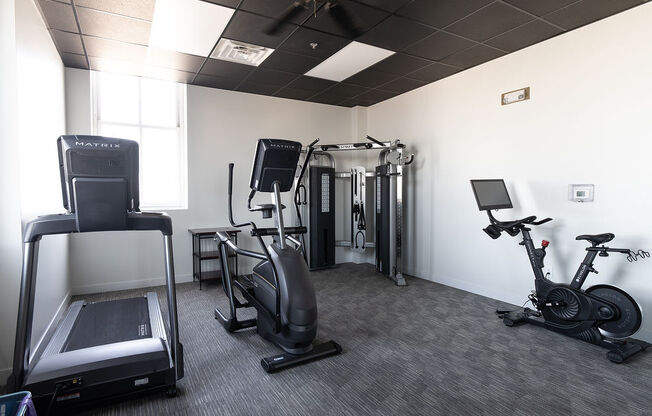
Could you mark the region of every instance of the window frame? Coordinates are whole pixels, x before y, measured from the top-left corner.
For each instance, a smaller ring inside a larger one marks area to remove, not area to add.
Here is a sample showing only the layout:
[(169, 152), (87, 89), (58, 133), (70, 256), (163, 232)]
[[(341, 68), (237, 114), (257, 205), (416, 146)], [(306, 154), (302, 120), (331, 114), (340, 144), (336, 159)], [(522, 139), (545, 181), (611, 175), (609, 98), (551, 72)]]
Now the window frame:
[(142, 163), (143, 147), (142, 143), (143, 129), (159, 129), (177, 132), (178, 142), (178, 155), (181, 176), (180, 181), (180, 187), (179, 204), (145, 204), (141, 203), (140, 210), (188, 210), (188, 160), (187, 137), (187, 89), (185, 84), (175, 82), (177, 99), (176, 126), (169, 126), (142, 124), (142, 80), (149, 78), (118, 73), (114, 75), (133, 77), (138, 79), (138, 123), (106, 121), (100, 120), (101, 110), (101, 97), (100, 78), (103, 72), (97, 71), (91, 71), (91, 95), (92, 117), (92, 134), (101, 136), (101, 125), (110, 125), (137, 128), (139, 133), (138, 141), (139, 149), (139, 189), (142, 189)]

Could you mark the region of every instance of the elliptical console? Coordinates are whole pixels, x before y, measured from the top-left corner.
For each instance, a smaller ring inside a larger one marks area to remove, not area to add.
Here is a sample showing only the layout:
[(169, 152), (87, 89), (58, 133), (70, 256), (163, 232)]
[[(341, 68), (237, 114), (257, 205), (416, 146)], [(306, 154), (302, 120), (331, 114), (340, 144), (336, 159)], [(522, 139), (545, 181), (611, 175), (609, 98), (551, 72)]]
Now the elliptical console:
[(590, 242), (592, 246), (586, 248), (587, 253), (570, 284), (561, 284), (549, 280), (543, 271), (546, 249), (550, 243), (543, 239), (540, 249), (535, 247), (530, 234), (531, 226), (538, 226), (553, 220), (549, 217), (537, 222), (535, 215), (518, 220), (510, 221), (499, 221), (492, 215), (491, 210), (512, 208), (512, 204), (503, 179), (494, 180), (470, 180), (479, 209), (487, 212), (491, 224), (483, 230), (492, 238), (497, 239), (505, 232), (512, 236), (522, 235), (521, 245), (525, 246), (535, 278), (535, 290), (528, 298), (537, 310), (527, 308), (511, 311), (495, 311), (507, 326), (512, 326), (522, 323), (531, 323), (608, 349), (607, 358), (612, 362), (621, 363), (637, 353), (644, 351), (651, 345), (639, 340), (627, 338), (637, 332), (642, 322), (641, 310), (633, 298), (623, 290), (613, 286), (601, 284), (583, 290), (582, 287), (589, 273), (599, 273), (592, 267), (596, 256), (608, 257), (610, 253), (624, 253), (630, 262), (651, 256), (648, 252), (641, 250), (636, 252), (629, 249), (611, 248), (603, 245), (616, 237), (611, 233), (577, 236), (575, 240), (584, 240)]

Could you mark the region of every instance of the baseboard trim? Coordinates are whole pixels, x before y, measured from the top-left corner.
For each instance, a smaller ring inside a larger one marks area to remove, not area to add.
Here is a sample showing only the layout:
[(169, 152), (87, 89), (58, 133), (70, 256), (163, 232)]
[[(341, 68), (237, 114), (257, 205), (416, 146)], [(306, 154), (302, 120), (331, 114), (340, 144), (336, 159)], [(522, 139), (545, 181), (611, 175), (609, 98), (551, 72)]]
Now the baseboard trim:
[[(88, 285), (81, 285), (73, 286), (71, 291), (73, 295), (81, 295), (99, 293), (142, 288), (165, 285), (166, 281), (165, 277), (159, 277), (155, 278), (138, 280), (132, 280), (116, 282), (110, 282)], [(185, 283), (193, 281), (191, 274), (182, 274), (175, 276), (176, 283)]]

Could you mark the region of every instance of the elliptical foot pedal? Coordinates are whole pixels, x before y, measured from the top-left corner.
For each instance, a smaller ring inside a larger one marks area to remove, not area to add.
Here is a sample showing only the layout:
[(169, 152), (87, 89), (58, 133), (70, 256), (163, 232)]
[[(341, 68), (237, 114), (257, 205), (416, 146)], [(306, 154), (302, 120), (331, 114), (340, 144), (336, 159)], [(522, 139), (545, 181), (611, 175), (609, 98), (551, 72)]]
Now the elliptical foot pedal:
[(342, 347), (333, 340), (321, 344), (315, 345), (311, 351), (305, 354), (296, 355), (285, 353), (261, 359), (261, 364), (267, 373), (274, 373), (290, 367), (301, 365), (334, 355), (339, 355), (342, 351)]

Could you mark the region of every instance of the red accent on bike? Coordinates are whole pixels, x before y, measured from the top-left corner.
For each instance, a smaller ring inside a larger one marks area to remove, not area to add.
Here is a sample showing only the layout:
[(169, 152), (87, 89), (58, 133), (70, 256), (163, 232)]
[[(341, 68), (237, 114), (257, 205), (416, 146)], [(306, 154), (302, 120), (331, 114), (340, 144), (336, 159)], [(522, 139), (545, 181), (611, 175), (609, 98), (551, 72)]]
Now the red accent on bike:
[(547, 247), (549, 246), (550, 242), (546, 240), (542, 240), (542, 247), (546, 248)]

